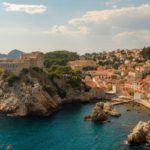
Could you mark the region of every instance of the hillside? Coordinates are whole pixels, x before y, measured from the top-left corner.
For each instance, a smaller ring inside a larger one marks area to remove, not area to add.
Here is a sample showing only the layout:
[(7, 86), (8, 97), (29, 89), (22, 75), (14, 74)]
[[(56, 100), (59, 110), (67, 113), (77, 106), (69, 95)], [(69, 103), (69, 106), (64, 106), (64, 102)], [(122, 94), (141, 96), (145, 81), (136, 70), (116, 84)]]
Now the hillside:
[[(67, 67), (59, 69), (56, 67), (54, 68), (53, 68), (47, 73), (38, 68), (35, 68), (28, 70), (27, 69), (23, 70), (19, 76), (16, 76), (10, 73), (5, 72), (1, 73), (0, 78), (0, 112), (7, 115), (14, 116), (29, 116), (33, 115), (38, 116), (48, 116), (50, 115), (59, 108), (62, 103), (75, 101), (73, 102), (88, 102), (96, 98), (96, 93), (92, 90), (86, 87), (84, 83), (82, 81), (77, 73), (68, 70), (68, 74), (63, 74), (63, 70)], [(70, 77), (69, 74), (73, 74)]]

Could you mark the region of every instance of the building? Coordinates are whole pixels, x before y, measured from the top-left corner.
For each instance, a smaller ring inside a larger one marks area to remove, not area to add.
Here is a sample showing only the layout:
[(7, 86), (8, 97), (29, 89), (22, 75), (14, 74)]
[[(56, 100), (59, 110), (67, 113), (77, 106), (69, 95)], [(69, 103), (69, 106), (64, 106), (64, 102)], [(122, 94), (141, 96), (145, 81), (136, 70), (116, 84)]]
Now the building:
[(0, 68), (4, 69), (4, 70), (12, 72), (17, 75), (20, 73), (22, 69), (25, 69), (37, 67), (42, 68), (44, 67), (44, 63), (42, 62), (44, 62), (43, 57), (44, 56), (43, 53), (39, 52), (33, 52), (31, 53), (26, 53), (21, 55), (19, 59), (15, 59), (3, 58), (0, 59)]
[(88, 69), (92, 68), (95, 68), (97, 66), (96, 61), (90, 60), (74, 60), (76, 61), (71, 61), (67, 64), (74, 70), (82, 70), (90, 68)]
[(145, 99), (150, 100), (150, 75), (148, 76), (144, 79), (135, 83), (137, 85), (134, 85), (134, 91), (135, 89), (134, 95), (134, 99), (137, 100)]
[(116, 74), (115, 74), (113, 70), (110, 70), (98, 68), (97, 70), (87, 72), (92, 76), (97, 76), (101, 79), (116, 79), (120, 77)]

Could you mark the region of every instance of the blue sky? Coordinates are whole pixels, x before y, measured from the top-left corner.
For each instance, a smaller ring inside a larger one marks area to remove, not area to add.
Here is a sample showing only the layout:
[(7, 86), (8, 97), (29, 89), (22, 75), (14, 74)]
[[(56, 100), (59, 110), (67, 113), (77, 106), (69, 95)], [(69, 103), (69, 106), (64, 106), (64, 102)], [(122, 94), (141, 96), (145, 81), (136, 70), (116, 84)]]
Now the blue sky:
[(21, 0), (8, 0), (6, 1), (0, 0), (0, 53), (6, 53), (15, 48), (22, 50), (26, 52), (35, 51), (40, 50), (44, 52), (63, 49), (74, 51), (79, 53), (90, 52), (97, 52), (105, 50), (110, 50), (118, 48), (135, 48), (140, 47), (149, 46), (150, 40), (150, 0)]

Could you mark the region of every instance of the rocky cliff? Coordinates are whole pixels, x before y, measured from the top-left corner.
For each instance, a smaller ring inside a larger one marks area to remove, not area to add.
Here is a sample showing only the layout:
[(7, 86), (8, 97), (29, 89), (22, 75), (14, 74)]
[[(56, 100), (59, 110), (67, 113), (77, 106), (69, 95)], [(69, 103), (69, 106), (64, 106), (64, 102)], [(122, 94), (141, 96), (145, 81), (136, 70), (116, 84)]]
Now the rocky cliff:
[(150, 121), (146, 122), (142, 121), (140, 121), (133, 129), (129, 135), (128, 136), (128, 140), (127, 138), (128, 144), (133, 145), (149, 144), (150, 144)]
[(0, 112), (8, 115), (15, 116), (20, 116), (35, 115), (45, 116), (49, 115), (58, 108), (59, 104), (57, 100), (57, 99), (52, 98), (48, 93), (44, 91), (40, 83), (36, 78), (32, 78), (31, 74), (27, 74), (19, 77), (20, 78), (10, 77), (10, 80), (7, 76), (6, 78), (2, 77), (0, 81)]
[(16, 77), (10, 73), (4, 72), (0, 77), (0, 112), (7, 115), (12, 116), (28, 116), (32, 115), (41, 116), (48, 116), (50, 115), (60, 107), (61, 103), (65, 102), (80, 101), (84, 102), (85, 101), (89, 101), (95, 98), (96, 98), (96, 94), (91, 90), (86, 91), (85, 88), (77, 89), (73, 88), (67, 81), (67, 78), (61, 78), (55, 77), (51, 78), (43, 71), (36, 68), (35, 69), (25, 70), (21, 72), (20, 76)]

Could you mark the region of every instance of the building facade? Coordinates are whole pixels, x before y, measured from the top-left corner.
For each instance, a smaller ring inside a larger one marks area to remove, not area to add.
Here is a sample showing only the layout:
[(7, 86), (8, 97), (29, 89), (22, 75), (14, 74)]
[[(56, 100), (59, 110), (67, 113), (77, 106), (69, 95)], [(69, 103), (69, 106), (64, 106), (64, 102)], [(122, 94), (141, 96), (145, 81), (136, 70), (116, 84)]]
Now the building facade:
[(19, 59), (15, 59), (3, 58), (0, 59), (0, 68), (5, 69), (3, 70), (9, 71), (17, 75), (23, 70), (21, 69), (27, 69), (36, 67), (43, 68), (44, 68), (44, 54), (40, 52), (31, 52), (33, 53), (22, 54)]
[(92, 68), (93, 66), (93, 68), (97, 66), (96, 61), (90, 60), (74, 60), (76, 61), (71, 61), (67, 64), (74, 70), (84, 70), (86, 68)]

